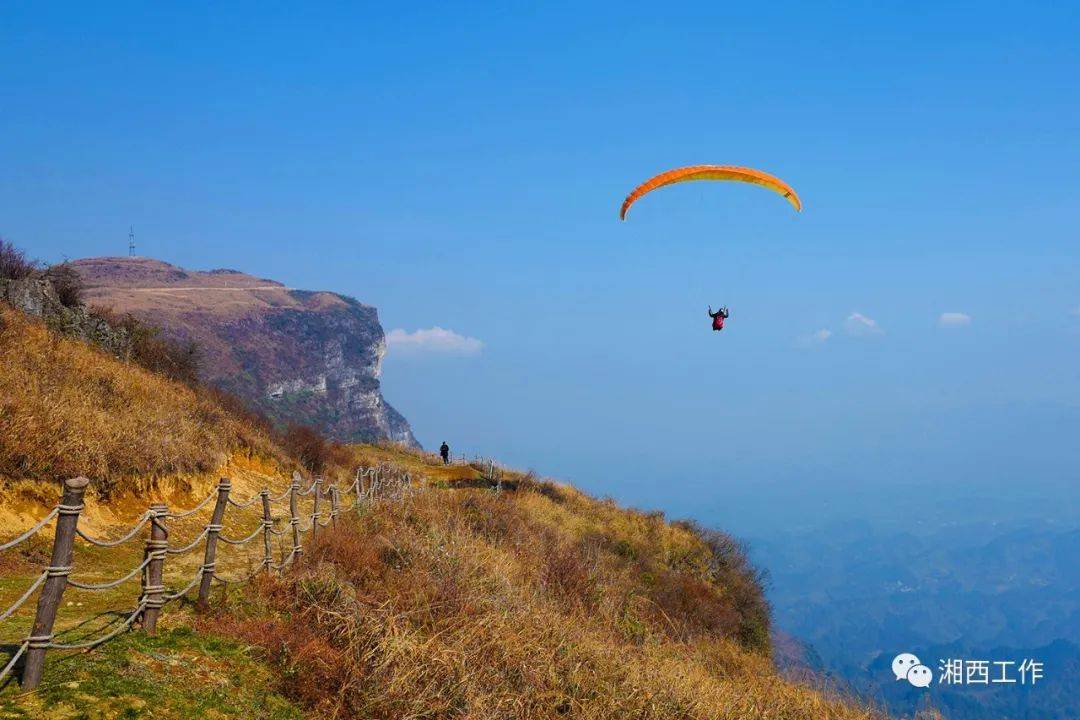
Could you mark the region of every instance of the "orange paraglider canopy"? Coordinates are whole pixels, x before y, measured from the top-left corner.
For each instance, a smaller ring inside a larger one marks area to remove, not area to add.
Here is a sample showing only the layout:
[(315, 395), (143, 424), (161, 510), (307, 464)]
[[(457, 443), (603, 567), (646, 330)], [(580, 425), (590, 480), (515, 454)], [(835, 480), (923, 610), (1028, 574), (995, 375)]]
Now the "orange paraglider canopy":
[(669, 185), (682, 182), (704, 180), (744, 182), (761, 186), (780, 194), (799, 212), (802, 208), (802, 203), (795, 191), (786, 183), (773, 175), (746, 167), (715, 165), (697, 165), (670, 170), (655, 176), (633, 190), (626, 198), (620, 210), (620, 219), (625, 220), (626, 214), (632, 204), (638, 199), (653, 190)]

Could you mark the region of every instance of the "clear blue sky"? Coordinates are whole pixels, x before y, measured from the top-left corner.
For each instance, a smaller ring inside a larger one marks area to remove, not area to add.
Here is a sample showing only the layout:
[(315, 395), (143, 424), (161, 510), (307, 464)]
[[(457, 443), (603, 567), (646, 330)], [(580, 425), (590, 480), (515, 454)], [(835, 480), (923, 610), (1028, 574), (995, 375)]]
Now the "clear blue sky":
[[(1054, 509), (1076, 512), (1076, 439), (1080, 433), (1080, 254), (1076, 216), (1080, 161), (1080, 17), (1067, 3), (618, 3), (498, 4), (303, 3), (7, 3), (0, 12), (0, 233), (44, 260), (125, 253), (128, 225), (136, 227), (140, 253), (192, 268), (233, 267), (305, 288), (338, 290), (377, 306), (386, 330), (443, 327), (484, 342), (479, 354), (457, 355), (419, 349), (388, 358), (384, 388), (426, 444), (490, 454), (622, 499), (739, 528), (830, 511), (859, 512), (907, 497), (915, 507), (945, 493), (990, 495), (1007, 503), (1023, 492)], [(660, 191), (637, 204), (626, 224), (616, 218), (623, 195), (654, 171), (700, 162), (747, 164), (778, 174), (796, 186), (807, 206), (802, 216), (758, 187), (698, 183)], [(707, 303), (730, 305), (733, 317), (722, 335), (708, 330)], [(874, 320), (879, 331), (850, 335), (853, 312)], [(966, 313), (968, 326), (938, 327), (943, 312)]]

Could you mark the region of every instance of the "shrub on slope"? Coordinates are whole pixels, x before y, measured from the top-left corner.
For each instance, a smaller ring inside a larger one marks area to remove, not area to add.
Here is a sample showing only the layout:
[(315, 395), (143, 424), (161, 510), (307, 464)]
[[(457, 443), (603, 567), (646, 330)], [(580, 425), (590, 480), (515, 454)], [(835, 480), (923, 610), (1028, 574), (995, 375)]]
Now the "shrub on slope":
[(668, 524), (658, 515), (623, 510), (562, 487), (537, 485), (498, 495), (479, 490), (427, 491), (403, 502), (378, 505), (361, 518), (350, 518), (310, 548), (303, 568), (284, 579), (268, 578), (231, 609), (203, 622), (261, 647), (282, 670), (288, 693), (325, 717), (415, 718), (868, 718), (871, 713), (778, 678), (762, 645), (768, 614), (753, 572), (691, 528)]
[(105, 321), (111, 328), (125, 332), (129, 343), (128, 359), (151, 371), (194, 387), (199, 384), (199, 354), (197, 345), (191, 342), (185, 343), (174, 341), (165, 337), (160, 329), (139, 320), (132, 315), (117, 313), (108, 308), (94, 307), (91, 312), (97, 317)]
[(234, 417), (205, 393), (117, 359), (93, 347), (51, 332), (42, 324), (0, 302), (0, 480), (54, 480), (82, 474), (93, 478), (99, 492), (131, 487), (136, 478), (140, 483), (169, 474), (209, 472), (221, 464), (231, 452), (239, 451), (288, 462), (265, 433)]
[(25, 252), (0, 236), (0, 279), (22, 279), (33, 276), (40, 271), (39, 264), (27, 258)]

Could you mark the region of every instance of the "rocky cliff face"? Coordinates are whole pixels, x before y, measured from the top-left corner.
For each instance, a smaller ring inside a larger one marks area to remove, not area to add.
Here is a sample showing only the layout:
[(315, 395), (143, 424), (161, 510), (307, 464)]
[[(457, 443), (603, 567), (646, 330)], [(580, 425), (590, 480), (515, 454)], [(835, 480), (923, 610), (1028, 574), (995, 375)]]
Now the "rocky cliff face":
[(161, 327), (175, 338), (197, 342), (202, 354), (202, 378), (245, 399), (280, 423), (300, 423), (315, 426), (331, 437), (344, 441), (389, 441), (417, 445), (407, 421), (382, 398), (379, 380), (386, 339), (375, 308), (335, 293), (292, 290), (278, 283), (230, 270), (191, 271), (146, 258), (95, 258), (72, 262), (86, 284), (86, 302), (132, 315)]
[(117, 357), (126, 358), (130, 351), (130, 341), (125, 331), (111, 328), (106, 321), (90, 313), (85, 306), (69, 307), (64, 305), (50, 281), (42, 276), (22, 279), (0, 278), (0, 299), (25, 313), (40, 318), (51, 328), (66, 335), (98, 346)]

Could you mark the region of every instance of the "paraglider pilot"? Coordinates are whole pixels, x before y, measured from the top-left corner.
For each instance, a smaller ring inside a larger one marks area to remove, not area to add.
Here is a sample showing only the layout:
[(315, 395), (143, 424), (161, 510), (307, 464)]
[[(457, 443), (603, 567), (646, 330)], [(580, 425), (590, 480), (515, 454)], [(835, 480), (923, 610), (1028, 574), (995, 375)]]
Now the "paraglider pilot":
[(715, 331), (721, 331), (724, 327), (724, 321), (730, 316), (727, 307), (722, 307), (715, 313), (711, 310), (711, 304), (708, 308), (708, 315), (713, 319), (712, 328)]

